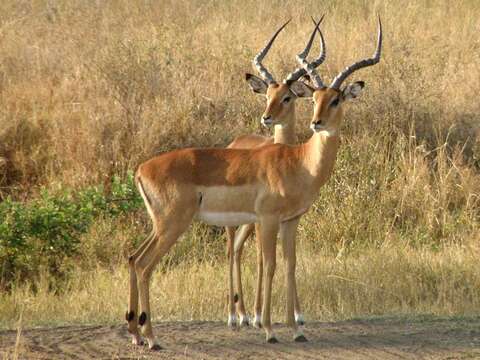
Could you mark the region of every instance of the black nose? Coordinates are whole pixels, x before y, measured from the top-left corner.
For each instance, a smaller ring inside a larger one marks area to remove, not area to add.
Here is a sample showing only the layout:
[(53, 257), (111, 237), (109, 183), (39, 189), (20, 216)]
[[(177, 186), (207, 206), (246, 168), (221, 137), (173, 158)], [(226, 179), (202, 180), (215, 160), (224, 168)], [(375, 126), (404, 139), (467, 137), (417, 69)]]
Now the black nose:
[(322, 125), (322, 120), (321, 119), (319, 120), (314, 121), (314, 124), (317, 125)]
[(269, 116), (262, 116), (263, 121), (264, 120), (268, 120), (271, 119), (271, 115), (267, 115)]

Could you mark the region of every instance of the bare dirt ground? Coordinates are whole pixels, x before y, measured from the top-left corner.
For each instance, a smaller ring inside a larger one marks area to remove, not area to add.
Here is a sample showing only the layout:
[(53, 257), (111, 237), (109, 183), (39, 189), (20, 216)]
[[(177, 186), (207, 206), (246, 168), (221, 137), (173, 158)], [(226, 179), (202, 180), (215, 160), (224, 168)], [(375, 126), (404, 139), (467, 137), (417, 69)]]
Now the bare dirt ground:
[[(21, 359), (218, 359), (473, 359), (480, 358), (480, 318), (455, 320), (423, 318), (414, 320), (384, 319), (337, 322), (332, 323), (322, 322), (307, 323), (305, 333), (309, 339), (309, 343), (296, 343), (292, 341), (290, 332), (284, 325), (276, 324), (276, 330), (280, 343), (276, 344), (265, 344), (263, 331), (251, 328), (243, 328), (237, 331), (229, 330), (223, 322), (168, 322), (157, 324), (154, 329), (164, 349), (157, 352), (150, 351), (145, 347), (134, 347), (130, 345), (126, 325), (100, 326), (72, 326), (23, 330), (19, 350)], [(0, 336), (0, 354), (8, 354), (12, 355), (16, 337), (16, 331), (1, 331)]]

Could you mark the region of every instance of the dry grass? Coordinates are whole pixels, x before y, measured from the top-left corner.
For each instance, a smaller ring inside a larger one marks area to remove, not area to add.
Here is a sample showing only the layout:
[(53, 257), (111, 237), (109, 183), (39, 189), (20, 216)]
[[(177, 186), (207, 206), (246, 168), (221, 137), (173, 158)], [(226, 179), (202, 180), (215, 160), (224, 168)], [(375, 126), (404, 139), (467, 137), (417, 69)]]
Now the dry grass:
[(23, 358), (25, 355), (25, 350), (22, 343), (23, 337), (22, 339), (23, 321), (23, 309), (22, 309), (19, 316), (18, 321), (16, 325), (16, 332), (15, 343), (11, 348), (7, 348), (6, 351), (1, 353), (3, 360), (17, 360)]
[[(298, 280), (302, 304), (309, 320), (317, 319), (334, 320), (385, 314), (431, 314), (444, 316), (477, 314), (480, 303), (480, 270), (475, 249), (471, 247), (452, 246), (447, 249), (436, 252), (385, 245), (377, 249), (363, 250), (344, 258), (324, 255), (312, 251), (310, 245), (301, 242), (298, 270)], [(16, 289), (12, 294), (3, 296), (0, 312), (0, 327), (10, 327), (16, 323), (17, 309), (24, 307), (24, 324), (29, 326), (74, 323), (117, 323), (122, 320), (126, 307), (126, 293), (129, 274), (124, 266), (111, 270), (96, 268), (88, 272), (77, 272), (62, 295), (56, 295), (50, 290), (46, 278), (41, 282), (35, 292), (25, 286)], [(225, 319), (227, 311), (227, 267), (224, 263), (184, 261), (178, 265), (165, 268), (154, 275), (151, 290), (153, 313), (157, 320)], [(285, 278), (284, 268), (280, 262), (274, 284), (273, 305), (274, 321), (283, 321), (285, 312)], [(253, 251), (248, 251), (249, 257), (246, 263), (245, 279), (247, 304), (252, 310), (255, 272)]]
[[(377, 10), (383, 17), (385, 32), (384, 54), (380, 66), (356, 74), (355, 78), (366, 80), (367, 86), (363, 99), (350, 107), (347, 117), (346, 142), (358, 154), (366, 151), (362, 144), (376, 143), (388, 136), (408, 136), (412, 125), (420, 142), (425, 139), (431, 147), (444, 140), (450, 129), (450, 144), (467, 142), (472, 153), (479, 103), (473, 100), (479, 73), (478, 6), (473, 2), (453, 6), (447, 1), (414, 3), (389, 1), (380, 3), (326, 1), (320, 7), (316, 1), (305, 2), (300, 6), (295, 2), (285, 2), (280, 6), (252, 1), (232, 2), (195, 2), (183, 1), (152, 3), (124, 1), (102, 2), (3, 1), (0, 7), (1, 62), (0, 67), (0, 156), (7, 159), (7, 166), (0, 167), (0, 185), (4, 191), (27, 190), (38, 184), (71, 184), (77, 186), (101, 181), (112, 174), (133, 168), (142, 160), (160, 151), (190, 145), (207, 146), (227, 144), (235, 135), (259, 130), (258, 118), (264, 104), (262, 99), (251, 94), (243, 79), (244, 72), (251, 71), (251, 58), (279, 23), (290, 15), (293, 21), (272, 50), (267, 63), (280, 78), (295, 66), (294, 56), (302, 47), (311, 29), (310, 16), (327, 12), (324, 28), (329, 50), (327, 63), (322, 70), (323, 77), (331, 79), (337, 71), (352, 61), (373, 51), (376, 25), (374, 15)], [(307, 132), (304, 120), (310, 116), (310, 104), (301, 102), (301, 131)]]
[[(386, 33), (382, 63), (351, 78), (367, 81), (365, 96), (349, 106), (335, 175), (321, 193), (312, 211), (303, 220), (298, 239), (302, 246), (298, 275), (305, 311), (310, 317), (335, 319), (370, 314), (398, 313), (471, 314), (479, 311), (480, 273), (477, 265), (480, 185), (478, 136), (480, 105), (476, 93), (480, 76), (479, 2), (421, 1), (350, 1), (258, 2), (252, 0), (223, 2), (201, 1), (130, 1), (98, 2), (6, 1), (0, 3), (0, 198), (8, 194), (20, 199), (35, 195), (40, 185), (52, 188), (110, 182), (112, 174), (123, 174), (141, 161), (161, 151), (186, 146), (223, 146), (240, 133), (259, 132), (258, 119), (265, 102), (248, 91), (242, 75), (251, 69), (251, 58), (276, 26), (291, 15), (293, 20), (266, 60), (280, 78), (295, 66), (294, 54), (301, 49), (312, 27), (308, 16), (328, 13), (323, 27), (328, 47), (327, 64), (320, 71), (329, 80), (348, 63), (374, 51), (375, 12), (381, 13)], [(126, 306), (126, 272), (123, 255), (146, 227), (131, 220), (129, 229), (116, 232), (114, 224), (99, 223), (84, 239), (78, 271), (62, 291), (52, 291), (48, 278), (30, 288), (21, 285), (10, 294), (0, 294), (0, 318), (3, 326), (14, 326), (21, 303), (25, 306), (24, 323), (28, 325), (55, 322), (113, 322), (121, 318)], [(219, 232), (197, 224), (155, 277), (153, 291), (154, 315), (161, 319), (222, 318), (225, 313), (226, 267), (220, 255), (224, 244)], [(305, 139), (311, 104), (298, 101), (299, 132)], [(283, 286), (275, 286), (275, 316), (283, 312)], [(253, 285), (253, 259), (248, 259), (246, 272), (249, 302)], [(276, 284), (283, 283), (280, 265)]]

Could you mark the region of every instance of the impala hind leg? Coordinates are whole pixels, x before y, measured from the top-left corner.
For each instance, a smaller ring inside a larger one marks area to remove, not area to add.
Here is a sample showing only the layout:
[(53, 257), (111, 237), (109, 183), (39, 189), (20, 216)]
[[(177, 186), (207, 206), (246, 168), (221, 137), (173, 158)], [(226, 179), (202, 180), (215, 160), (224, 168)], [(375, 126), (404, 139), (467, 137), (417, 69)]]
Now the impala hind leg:
[(303, 342), (307, 341), (306, 337), (303, 334), (302, 330), (298, 327), (296, 319), (296, 311), (295, 306), (299, 307), (296, 286), (296, 280), (295, 276), (296, 266), (296, 232), (300, 218), (297, 218), (281, 224), (280, 229), (280, 237), (282, 241), (283, 252), (287, 270), (287, 276), (286, 280), (287, 290), (286, 304), (287, 310), (287, 324), (292, 328), (294, 335), (294, 340), (298, 342)]
[(243, 251), (244, 243), (252, 233), (254, 228), (252, 224), (241, 226), (237, 231), (235, 235), (234, 246), (234, 268), (236, 288), (235, 300), (236, 304), (237, 312), (239, 315), (239, 320), (240, 326), (249, 326), (249, 319), (245, 309), (243, 292), (243, 288), (241, 278), (241, 258)]
[(275, 272), (276, 262), (276, 247), (277, 235), (279, 227), (279, 223), (274, 219), (262, 219), (261, 224), (260, 235), (262, 246), (264, 265), (264, 293), (262, 313), (262, 325), (266, 334), (266, 339), (268, 343), (277, 343), (278, 341), (273, 332), (271, 324), (271, 297), (272, 283)]
[(139, 247), (129, 258), (129, 273), (130, 277), (129, 282), (129, 300), (128, 309), (126, 315), (126, 319), (128, 323), (128, 330), (132, 337), (132, 344), (137, 345), (144, 345), (139, 333), (138, 324), (138, 294), (137, 279), (135, 269), (135, 261), (153, 239), (155, 235), (154, 230), (144, 241)]
[[(149, 297), (149, 291), (150, 279), (154, 269), (161, 259), (182, 234), (188, 227), (193, 217), (193, 213), (184, 221), (178, 218), (168, 219), (163, 219), (162, 226), (156, 226), (157, 229), (155, 238), (147, 245), (135, 262), (135, 269), (137, 277), (139, 293), (140, 305), (139, 325), (141, 326), (143, 334), (147, 340), (149, 348), (153, 350), (158, 350), (162, 348), (156, 341), (153, 334), (151, 319), (151, 315)], [(185, 219), (185, 215), (181, 218)]]
[(257, 256), (257, 276), (254, 309), (254, 320), (253, 325), (258, 328), (262, 327), (261, 319), (262, 301), (262, 295), (263, 273), (263, 256), (260, 230), (260, 226), (257, 222), (255, 225), (256, 240)]
[(227, 243), (227, 255), (229, 263), (229, 281), (228, 304), (228, 318), (227, 323), (230, 328), (235, 328), (237, 324), (236, 318), (235, 307), (235, 303), (236, 299), (235, 294), (233, 277), (234, 271), (234, 251), (233, 247), (234, 245), (235, 231), (235, 227), (226, 227)]

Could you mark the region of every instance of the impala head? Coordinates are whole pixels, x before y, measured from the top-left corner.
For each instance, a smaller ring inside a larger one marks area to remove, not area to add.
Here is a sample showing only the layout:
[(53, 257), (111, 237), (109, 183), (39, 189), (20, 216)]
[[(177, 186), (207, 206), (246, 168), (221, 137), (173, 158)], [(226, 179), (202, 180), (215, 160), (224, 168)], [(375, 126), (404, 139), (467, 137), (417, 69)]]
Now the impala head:
[[(267, 44), (254, 58), (253, 63), (261, 77), (246, 73), (246, 80), (253, 91), (266, 97), (267, 103), (265, 110), (261, 118), (262, 125), (267, 126), (272, 126), (276, 125), (289, 126), (289, 121), (293, 121), (294, 116), (288, 116), (293, 113), (295, 106), (295, 100), (298, 98), (311, 96), (311, 88), (303, 82), (298, 80), (308, 72), (302, 67), (298, 68), (287, 76), (283, 82), (279, 83), (275, 80), (271, 73), (262, 65), (262, 60), (266, 55), (278, 35), (290, 21), (290, 19), (278, 29)], [(312, 62), (312, 67), (317, 67), (325, 60), (326, 54), (326, 49), (323, 37), (320, 31), (321, 45), (321, 51), (319, 57)], [(323, 15), (318, 24), (314, 21), (316, 27), (315, 32), (323, 19)]]
[(329, 86), (324, 85), (320, 77), (313, 66), (306, 59), (314, 37), (318, 28), (318, 24), (313, 32), (307, 45), (303, 52), (297, 55), (297, 60), (302, 66), (311, 78), (315, 87), (309, 87), (310, 91), (310, 95), (313, 99), (314, 105), (314, 112), (310, 127), (315, 132), (325, 132), (330, 135), (334, 134), (339, 130), (343, 116), (343, 104), (347, 101), (355, 98), (359, 96), (363, 89), (365, 84), (363, 81), (357, 81), (342, 87), (342, 84), (350, 74), (362, 68), (374, 65), (379, 62), (381, 54), (382, 36), (382, 29), (380, 17), (378, 19), (378, 29), (377, 46), (374, 54), (372, 58), (361, 60), (347, 67), (337, 75)]

